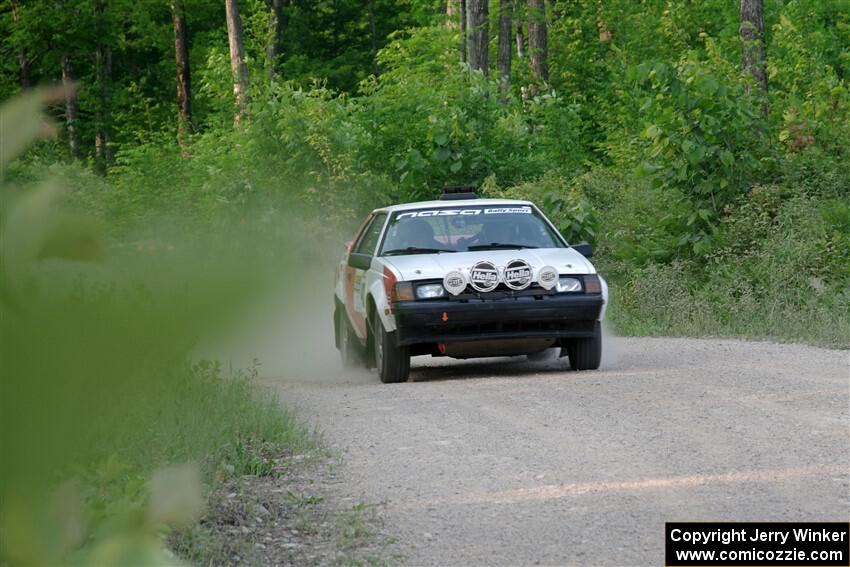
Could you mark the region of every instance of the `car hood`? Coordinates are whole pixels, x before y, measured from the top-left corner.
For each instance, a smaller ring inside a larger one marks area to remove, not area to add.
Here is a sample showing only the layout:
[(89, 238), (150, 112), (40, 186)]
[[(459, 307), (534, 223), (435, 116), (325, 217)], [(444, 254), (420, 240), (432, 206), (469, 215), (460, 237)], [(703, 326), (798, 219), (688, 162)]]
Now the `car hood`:
[(426, 279), (442, 279), (449, 271), (456, 270), (466, 273), (476, 263), (482, 261), (491, 261), (498, 267), (504, 267), (508, 262), (518, 259), (525, 260), (536, 271), (547, 265), (554, 267), (561, 275), (596, 273), (592, 264), (582, 255), (571, 248), (549, 248), (545, 249), (528, 249), (494, 250), (433, 254), (418, 254), (380, 258), (397, 271), (403, 281)]

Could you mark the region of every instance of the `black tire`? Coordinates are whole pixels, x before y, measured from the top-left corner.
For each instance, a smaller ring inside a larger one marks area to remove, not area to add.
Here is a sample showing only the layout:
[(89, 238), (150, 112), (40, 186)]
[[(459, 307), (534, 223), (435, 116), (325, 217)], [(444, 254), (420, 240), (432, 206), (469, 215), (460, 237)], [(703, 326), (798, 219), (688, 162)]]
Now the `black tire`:
[(389, 334), (385, 330), (379, 316), (375, 315), (371, 322), (372, 336), (370, 342), (373, 348), (375, 366), (383, 383), (398, 383), (407, 381), (410, 368), (410, 355), (408, 346), (395, 346)]
[(571, 368), (578, 371), (585, 370), (595, 370), (599, 368), (601, 362), (602, 346), (601, 325), (597, 320), (594, 330), (593, 337), (572, 339), (568, 342), (566, 347)]
[(362, 366), (362, 356), (357, 344), (357, 339), (354, 335), (353, 329), (347, 319), (345, 312), (337, 310), (337, 317), (338, 347), (340, 353), (343, 368), (348, 369)]

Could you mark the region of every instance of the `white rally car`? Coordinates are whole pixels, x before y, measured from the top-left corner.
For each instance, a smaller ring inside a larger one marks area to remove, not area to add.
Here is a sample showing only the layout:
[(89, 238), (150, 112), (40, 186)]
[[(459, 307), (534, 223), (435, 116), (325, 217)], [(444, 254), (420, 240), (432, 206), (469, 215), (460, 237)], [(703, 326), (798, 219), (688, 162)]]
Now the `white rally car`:
[(602, 345), (600, 325), (607, 303), (608, 287), (588, 259), (592, 255), (589, 245), (570, 246), (538, 208), (529, 201), (478, 198), (466, 188), (447, 188), (442, 200), (404, 204), (374, 210), (363, 223), (354, 240), (348, 243), (337, 271), (335, 286), (335, 341), (346, 366), (361, 362), (378, 369), (382, 382), (402, 382), (408, 379), (411, 356), (426, 354), (459, 358), (536, 354), (558, 346), (574, 370), (597, 369), (600, 364)]

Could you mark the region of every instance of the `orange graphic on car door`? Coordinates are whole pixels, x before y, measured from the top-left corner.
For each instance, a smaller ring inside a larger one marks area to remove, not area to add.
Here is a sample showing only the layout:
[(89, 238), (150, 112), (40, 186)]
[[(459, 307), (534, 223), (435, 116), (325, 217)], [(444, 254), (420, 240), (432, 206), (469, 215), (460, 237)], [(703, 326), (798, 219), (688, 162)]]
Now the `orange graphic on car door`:
[[(358, 337), (365, 340), (367, 335), (365, 315), (365, 308), (363, 303), (365, 272), (349, 265), (347, 261), (344, 273), (344, 284), (345, 304), (349, 319)], [(361, 225), (348, 251), (349, 256), (355, 250), (366, 228), (374, 216), (370, 214)]]

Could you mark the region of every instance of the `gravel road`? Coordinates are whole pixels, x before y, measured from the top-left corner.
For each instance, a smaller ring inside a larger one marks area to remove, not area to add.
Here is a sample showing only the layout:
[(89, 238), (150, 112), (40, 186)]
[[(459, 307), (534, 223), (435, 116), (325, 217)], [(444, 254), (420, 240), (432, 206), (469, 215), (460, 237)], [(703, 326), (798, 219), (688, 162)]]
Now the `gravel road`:
[(850, 516), (850, 380), (847, 352), (761, 342), (654, 338), (609, 340), (603, 370), (577, 373), (557, 359), (532, 363), (523, 358), (469, 360), (415, 358), (410, 383), (384, 386), (369, 372), (290, 375), (287, 380), (271, 379), (286, 404), (321, 428), (330, 445), (344, 454), (340, 472), (348, 498), (377, 504), (405, 565), (663, 565), (663, 526), (665, 521), (722, 520), (848, 520)]

